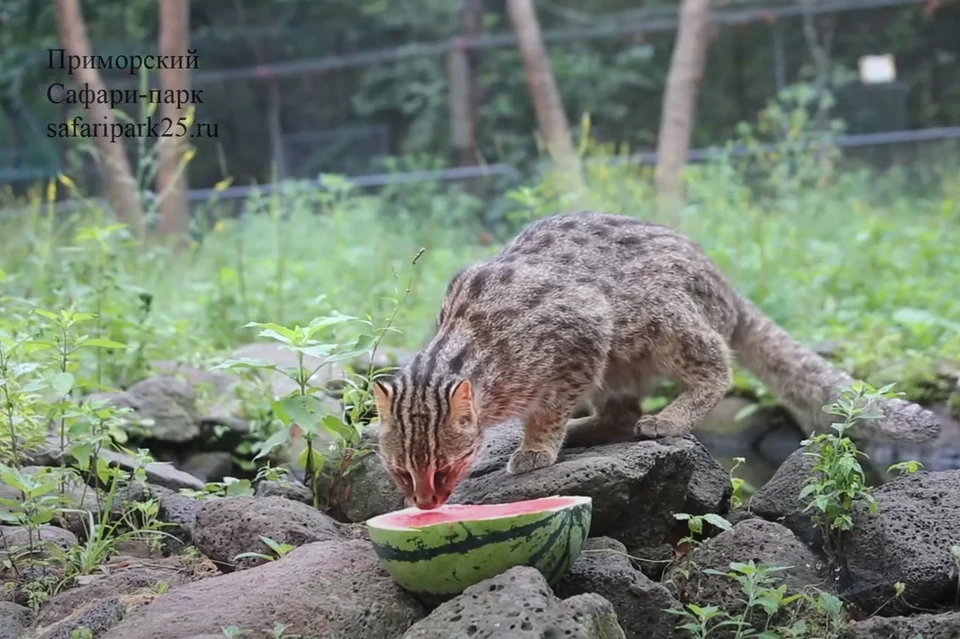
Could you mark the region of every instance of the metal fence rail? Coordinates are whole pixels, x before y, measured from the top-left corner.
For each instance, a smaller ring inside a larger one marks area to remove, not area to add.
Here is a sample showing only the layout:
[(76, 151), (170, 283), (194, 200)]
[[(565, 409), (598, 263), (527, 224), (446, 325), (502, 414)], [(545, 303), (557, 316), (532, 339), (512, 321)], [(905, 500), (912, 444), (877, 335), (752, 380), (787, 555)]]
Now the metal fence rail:
[[(447, 182), (483, 178), (498, 177), (520, 182), (525, 175), (516, 167), (503, 163), (484, 166), (455, 167), (446, 169), (347, 176), (343, 178), (357, 188), (362, 188), (441, 181)], [(831, 143), (841, 148), (855, 148), (960, 139), (960, 126), (837, 136)], [(218, 199), (235, 200), (248, 198), (255, 192), (265, 195), (290, 192), (305, 188), (322, 189), (326, 188), (321, 178), (312, 180), (288, 180), (260, 185), (234, 186), (218, 191), (212, 188), (193, 189), (188, 191), (188, 200), (193, 203), (206, 201), (215, 195)], [(690, 150), (689, 161), (704, 161), (721, 154), (737, 157), (746, 156), (759, 150), (765, 152), (782, 148), (775, 144), (764, 144), (749, 148), (743, 145), (728, 147), (709, 147)], [(631, 164), (656, 164), (657, 155), (655, 151), (608, 158), (590, 158), (586, 162), (614, 165)], [(91, 198), (86, 200), (70, 200), (58, 202), (55, 206), (56, 213), (70, 212), (83, 205), (94, 204), (109, 209), (109, 204), (104, 198)], [(34, 209), (21, 207), (0, 210), (0, 217), (12, 217), (31, 213)], [(798, 144), (799, 149), (816, 143), (812, 139)]]
[[(457, 37), (439, 42), (417, 43), (353, 53), (231, 69), (196, 71), (190, 75), (193, 86), (227, 81), (272, 78), (345, 69), (417, 58), (442, 56), (457, 48), (479, 50), (516, 47), (516, 38), (511, 33), (473, 37)], [(812, 15), (840, 13), (925, 4), (930, 0), (824, 0), (812, 5), (779, 5), (742, 8), (715, 9), (712, 14), (712, 22), (723, 27), (767, 20)], [(676, 16), (641, 18), (634, 17), (604, 25), (543, 31), (543, 40), (549, 44), (577, 40), (606, 39), (626, 36), (639, 33), (668, 33), (677, 30), (678, 20)], [(131, 88), (137, 86), (137, 80), (121, 80), (111, 83), (119, 88)]]
[[(520, 181), (522, 177), (521, 171), (507, 164), (494, 164), (485, 166), (460, 167), (438, 170), (403, 172), (349, 176), (343, 178), (358, 188), (440, 181), (453, 181), (492, 177), (503, 177)], [(307, 187), (319, 189), (325, 188), (322, 178), (315, 180), (288, 180), (284, 182), (245, 186), (234, 186), (218, 191), (211, 188), (188, 190), (188, 201), (203, 201), (215, 195), (220, 199), (233, 199), (249, 197), (254, 191), (267, 195), (279, 192), (291, 191)]]
[[(956, 127), (944, 127), (915, 130), (906, 130), (859, 134), (841, 135), (831, 139), (831, 144), (843, 148), (854, 148), (938, 141), (950, 139), (960, 139), (960, 126)], [(688, 161), (704, 161), (721, 154), (737, 157), (749, 155), (758, 149), (765, 152), (783, 148), (773, 142), (752, 147), (737, 145), (729, 147), (710, 147), (690, 150)], [(617, 164), (629, 163), (656, 164), (657, 154), (654, 150), (613, 158), (602, 158), (595, 161), (604, 163)], [(817, 144), (813, 139), (797, 143), (797, 148)]]

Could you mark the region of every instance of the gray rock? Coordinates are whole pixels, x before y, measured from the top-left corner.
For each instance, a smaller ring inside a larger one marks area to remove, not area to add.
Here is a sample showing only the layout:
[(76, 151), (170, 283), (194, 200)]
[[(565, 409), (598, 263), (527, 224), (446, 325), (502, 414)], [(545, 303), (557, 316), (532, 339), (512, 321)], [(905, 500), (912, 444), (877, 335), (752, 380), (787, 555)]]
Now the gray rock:
[(217, 563), (225, 571), (248, 568), (264, 563), (263, 559), (253, 557), (234, 560), (237, 554), (249, 552), (257, 552), (269, 555), (271, 551), (263, 542), (261, 537), (267, 537), (279, 543), (299, 546), (318, 541), (339, 540), (343, 537), (335, 521), (323, 513), (301, 503), (278, 497), (233, 497), (208, 501), (198, 512), (195, 527), (194, 541), (198, 549)]
[[(134, 411), (127, 416), (131, 428), (135, 425), (139, 428), (144, 428), (150, 437), (160, 441), (172, 443), (183, 443), (193, 440), (201, 434), (196, 404), (196, 394), (193, 388), (182, 379), (168, 376), (159, 376), (138, 381), (125, 392), (94, 394), (88, 400), (93, 401), (106, 400), (109, 404), (118, 408), (130, 408)], [(144, 424), (142, 420), (153, 420), (151, 425)]]
[(193, 440), (200, 434), (199, 421), (196, 403), (196, 393), (193, 387), (177, 377), (159, 376), (140, 381), (129, 388), (126, 393), (132, 400), (138, 417), (151, 419), (153, 423), (149, 428), (151, 437), (164, 442), (181, 443)]
[(733, 489), (729, 472), (723, 468), (702, 443), (698, 441), (692, 436), (688, 436), (685, 440), (690, 443), (689, 449), (694, 459), (694, 470), (688, 486), (687, 500), (683, 512), (695, 515), (710, 513), (725, 514), (730, 508)]
[[(66, 590), (52, 597), (42, 608), (36, 621), (43, 626), (51, 626), (81, 611), (91, 608), (95, 603), (121, 596), (156, 593), (161, 583), (171, 588), (188, 583), (199, 576), (197, 567), (186, 565), (177, 557), (142, 560), (126, 557), (117, 557), (103, 567), (103, 572), (89, 576), (84, 584)], [(214, 568), (207, 562), (208, 570)]]
[(633, 567), (623, 545), (612, 539), (602, 537), (588, 539), (580, 556), (568, 573), (555, 587), (556, 594), (562, 598), (588, 593), (595, 593), (607, 599), (612, 605), (627, 639), (673, 639), (678, 618), (664, 611), (670, 608), (682, 608), (682, 604), (676, 600), (664, 586), (651, 580)]
[[(672, 515), (676, 512), (724, 512), (728, 509), (731, 490), (729, 475), (693, 437), (659, 441), (630, 442), (564, 450), (555, 466), (520, 476), (508, 476), (505, 471), (506, 462), (520, 441), (522, 431), (518, 423), (512, 422), (491, 429), (469, 473), (451, 497), (451, 503), (498, 503), (563, 494), (587, 495), (594, 499), (592, 534), (615, 537), (630, 547), (656, 547), (664, 541), (674, 522)], [(357, 462), (346, 483), (333, 492), (333, 506), (349, 521), (358, 522), (405, 507), (404, 497), (375, 455), (368, 455)], [(364, 432), (364, 441), (375, 446), (377, 428), (371, 424)]]
[(451, 503), (489, 504), (560, 495), (583, 495), (593, 498), (592, 536), (610, 536), (630, 547), (654, 547), (665, 541), (674, 522), (673, 514), (685, 510), (689, 485), (694, 472), (696, 441), (685, 438), (620, 443), (562, 451), (557, 463), (547, 468), (516, 476), (507, 475), (505, 468), (512, 447), (504, 445), (503, 441), (495, 441), (478, 460), (471, 472), (461, 483), (451, 497)]
[[(197, 490), (203, 490), (206, 483), (186, 472), (179, 470), (169, 463), (150, 462), (144, 468), (149, 483), (175, 490), (185, 488)], [(110, 464), (131, 472), (141, 465), (135, 458), (127, 454), (109, 450), (102, 450), (99, 456)]]
[(635, 548), (628, 549), (630, 555), (636, 563), (640, 571), (649, 578), (657, 582), (661, 581), (663, 574), (668, 566), (676, 559), (676, 553), (674, 547), (668, 543), (664, 543), (656, 546)]
[(233, 476), (233, 457), (229, 452), (213, 451), (207, 452), (195, 453), (178, 465), (180, 470), (194, 476), (203, 483), (220, 481), (226, 476)]
[(381, 567), (370, 544), (362, 541), (331, 541), (307, 544), (282, 559), (250, 569), (198, 581), (174, 589), (132, 613), (102, 639), (177, 639), (217, 634), (224, 625), (257, 631), (284, 623), (288, 633), (308, 637), (336, 637), (346, 639), (393, 639), (399, 636), (425, 613), (419, 604), (398, 586)]
[(185, 544), (192, 543), (197, 514), (203, 503), (198, 500), (179, 493), (162, 486), (149, 485), (145, 487), (134, 484), (129, 487), (123, 495), (124, 501), (136, 501), (143, 502), (152, 499), (156, 500), (158, 504), (158, 519), (166, 525), (162, 529), (164, 533), (175, 537)]
[(562, 637), (574, 639), (613, 639), (625, 637), (611, 603), (598, 594), (584, 594), (561, 600), (555, 596), (540, 573), (530, 567), (515, 567), (494, 578), (486, 580), (466, 589), (463, 594), (440, 605), (428, 616), (415, 624), (403, 635), (403, 639), (449, 639), (455, 637), (469, 637), (476, 639)]
[(742, 521), (753, 519), (761, 519), (760, 515), (742, 507), (732, 510), (725, 515), (725, 518), (732, 526)]
[(805, 454), (807, 449), (801, 448), (792, 453), (778, 469), (770, 480), (758, 490), (751, 498), (748, 505), (750, 511), (768, 520), (780, 523), (793, 531), (797, 538), (816, 548), (823, 548), (823, 536), (820, 530), (812, 521), (809, 512), (804, 512), (808, 502), (800, 499), (799, 495), (808, 477), (812, 475), (816, 460)]
[(760, 519), (749, 519), (736, 524), (733, 528), (705, 541), (688, 555), (688, 560), (697, 566), (684, 577), (687, 561), (680, 561), (667, 571), (665, 581), (671, 583), (678, 599), (703, 605), (714, 605), (734, 615), (743, 610), (739, 586), (730, 578), (704, 573), (708, 569), (729, 572), (731, 563), (753, 561), (757, 564), (792, 568), (773, 575), (792, 592), (798, 592), (809, 586), (826, 587), (824, 562), (782, 525)]
[(255, 497), (280, 497), (310, 505), (313, 503), (313, 496), (309, 488), (301, 482), (293, 480), (265, 480), (258, 483), (255, 490)]
[(20, 639), (23, 635), (30, 622), (31, 613), (29, 609), (14, 603), (5, 601), (0, 601), (0, 639)]
[(157, 360), (150, 363), (153, 373), (165, 377), (174, 377), (182, 380), (201, 394), (216, 396), (230, 393), (239, 381), (238, 377), (226, 371), (210, 371), (197, 368), (183, 363), (170, 360)]
[(42, 563), (36, 563), (20, 562), (17, 575), (4, 575), (15, 579), (11, 587), (10, 582), (3, 584), (3, 597), (8, 600), (24, 606), (29, 606), (34, 603), (33, 594), (37, 587), (42, 587), (51, 592), (62, 580), (63, 576), (62, 571), (51, 564), (54, 562)]
[(924, 639), (955, 639), (960, 636), (960, 610), (941, 614), (920, 614), (907, 617), (894, 617), (890, 618), (876, 617), (863, 621), (854, 623), (841, 635), (842, 639), (916, 639), (920, 636)]
[(151, 363), (153, 370), (160, 375), (181, 379), (194, 390), (197, 397), (198, 422), (203, 426), (223, 425), (235, 431), (244, 432), (249, 431), (249, 425), (243, 415), (242, 403), (236, 391), (241, 378), (229, 372), (203, 370), (174, 361), (164, 360)]
[(23, 552), (28, 548), (32, 540), (34, 546), (41, 549), (45, 546), (52, 545), (58, 547), (62, 550), (68, 550), (74, 547), (79, 543), (77, 537), (70, 531), (49, 525), (45, 525), (32, 533), (28, 528), (21, 526), (0, 526), (0, 551), (10, 551)]
[[(176, 490), (183, 488), (202, 490), (205, 483), (188, 473), (179, 470), (169, 463), (151, 462), (144, 467), (149, 482)], [(44, 445), (30, 456), (32, 462), (37, 465), (27, 467), (22, 470), (33, 473), (40, 467), (59, 466), (59, 439), (55, 436), (49, 436)], [(68, 492), (73, 508), (89, 507), (91, 503), (96, 503), (96, 497), (92, 488), (75, 479), (67, 483)], [(110, 464), (130, 472), (139, 467), (141, 463), (131, 455), (103, 448), (98, 455)], [(4, 496), (5, 487), (0, 484), (0, 496)], [(68, 456), (67, 463), (73, 463), (77, 461)]]
[(70, 616), (50, 626), (46, 626), (38, 629), (36, 635), (37, 639), (72, 639), (71, 635), (74, 631), (82, 628), (90, 630), (94, 637), (100, 637), (108, 630), (121, 621), (126, 613), (126, 606), (119, 596), (98, 600), (86, 607), (77, 611)]
[[(955, 597), (957, 586), (956, 564), (949, 549), (960, 541), (960, 471), (921, 472), (894, 480), (877, 489), (874, 494), (879, 507), (879, 514), (872, 516), (864, 504), (855, 509), (853, 529), (843, 544), (850, 585), (844, 595), (863, 609), (872, 611), (883, 606), (880, 614), (887, 616), (909, 613), (913, 609), (930, 609)], [(898, 581), (904, 583), (906, 588), (902, 598), (895, 597), (895, 585)]]

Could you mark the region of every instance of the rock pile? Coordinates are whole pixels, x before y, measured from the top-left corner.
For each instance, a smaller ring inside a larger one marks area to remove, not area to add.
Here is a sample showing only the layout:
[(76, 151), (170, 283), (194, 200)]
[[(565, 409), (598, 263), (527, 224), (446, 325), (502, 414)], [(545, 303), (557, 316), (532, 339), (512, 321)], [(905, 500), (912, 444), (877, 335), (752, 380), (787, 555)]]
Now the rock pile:
[[(0, 598), (0, 639), (69, 639), (74, 635), (110, 639), (211, 639), (224, 636), (358, 639), (488, 637), (677, 638), (690, 636), (677, 613), (689, 603), (715, 607), (734, 617), (745, 609), (739, 585), (726, 574), (735, 566), (778, 566), (777, 581), (789, 593), (824, 591), (842, 596), (857, 621), (847, 622), (841, 609), (825, 623), (825, 636), (855, 639), (922, 636), (926, 639), (960, 636), (957, 561), (950, 548), (960, 544), (960, 471), (923, 472), (893, 480), (875, 491), (879, 515), (858, 507), (841, 557), (829, 557), (800, 493), (812, 466), (800, 450), (790, 456), (744, 508), (732, 513), (730, 476), (694, 436), (654, 441), (623, 442), (563, 451), (556, 465), (516, 478), (505, 473), (506, 461), (521, 437), (518, 424), (505, 424), (491, 433), (473, 468), (451, 498), (454, 503), (497, 503), (557, 495), (590, 495), (594, 504), (591, 537), (567, 575), (551, 588), (536, 570), (521, 566), (478, 584), (439, 606), (426, 605), (398, 586), (381, 567), (362, 526), (365, 519), (403, 507), (403, 499), (374, 454), (359, 459), (346, 481), (323, 487), (336, 518), (313, 508), (311, 492), (297, 481), (260, 480), (253, 495), (198, 500), (189, 493), (227, 471), (223, 456), (178, 460), (178, 466), (157, 463), (147, 469), (147, 486), (129, 486), (121, 500), (153, 498), (173, 542), (158, 550), (122, 547), (100, 572), (71, 581), (48, 601), (37, 603), (29, 581), (51, 577), (42, 566), (19, 575)], [(153, 441), (177, 447), (204, 443), (211, 432), (240, 433), (247, 426), (234, 400), (231, 378), (170, 366), (159, 376), (105, 399), (132, 408)], [(43, 529), (41, 537), (65, 551), (85, 541), (87, 531), (68, 516)], [(695, 543), (677, 544), (689, 531), (677, 514), (728, 516), (733, 526), (705, 526)], [(72, 507), (93, 510), (97, 495), (90, 487), (71, 486), (67, 492)], [(27, 534), (21, 528), (0, 527), (0, 560)], [(197, 385), (214, 388), (214, 399), (198, 402)], [(40, 453), (32, 473), (55, 460)], [(109, 463), (128, 466), (136, 461), (117, 454)], [(368, 427), (363, 438), (374, 445), (375, 431)], [(265, 540), (286, 549), (276, 557)], [(797, 621), (774, 616), (772, 625)]]

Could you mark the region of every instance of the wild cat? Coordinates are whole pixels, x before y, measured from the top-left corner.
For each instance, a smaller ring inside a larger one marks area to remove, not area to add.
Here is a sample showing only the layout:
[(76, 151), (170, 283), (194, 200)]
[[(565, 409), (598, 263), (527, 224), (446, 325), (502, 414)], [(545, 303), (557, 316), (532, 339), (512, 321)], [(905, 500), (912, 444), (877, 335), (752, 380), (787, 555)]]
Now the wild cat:
[[(394, 379), (374, 386), (379, 422), (379, 455), (391, 475), (410, 501), (424, 510), (443, 505), (469, 468), (488, 428), (517, 417), (525, 426), (523, 441), (508, 462), (507, 473), (522, 474), (554, 464), (562, 445), (583, 445), (623, 437), (662, 438), (686, 435), (720, 402), (730, 387), (732, 356), (771, 388), (808, 432), (830, 421), (820, 408), (854, 380), (796, 341), (736, 291), (697, 243), (670, 228), (620, 215), (584, 212), (553, 216), (530, 225), (493, 258), (464, 268), (450, 282), (432, 337)], [(895, 399), (880, 402), (881, 418), (864, 424), (889, 439), (918, 442), (936, 439), (942, 427), (936, 415), (915, 404)], [(654, 378), (672, 379), (684, 389), (658, 414), (640, 415), (641, 391)], [(569, 420), (579, 401), (587, 400), (594, 409), (591, 416)]]

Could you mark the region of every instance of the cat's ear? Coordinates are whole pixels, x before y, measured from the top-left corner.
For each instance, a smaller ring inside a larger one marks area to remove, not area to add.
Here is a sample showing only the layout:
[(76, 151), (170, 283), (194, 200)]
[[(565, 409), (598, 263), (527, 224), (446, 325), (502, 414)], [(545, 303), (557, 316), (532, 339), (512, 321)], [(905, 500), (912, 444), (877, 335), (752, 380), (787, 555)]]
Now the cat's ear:
[(391, 416), (391, 410), (392, 402), (395, 391), (394, 387), (388, 382), (382, 381), (374, 381), (373, 386), (373, 392), (379, 420), (381, 424), (387, 423)]
[(458, 424), (472, 423), (475, 419), (474, 397), (472, 383), (468, 380), (460, 380), (450, 391), (449, 399), (450, 407), (450, 417), (452, 422)]

